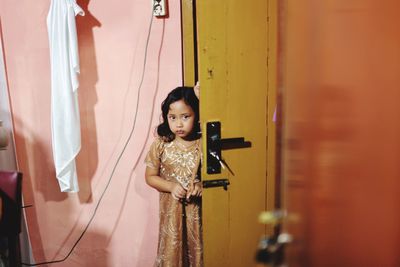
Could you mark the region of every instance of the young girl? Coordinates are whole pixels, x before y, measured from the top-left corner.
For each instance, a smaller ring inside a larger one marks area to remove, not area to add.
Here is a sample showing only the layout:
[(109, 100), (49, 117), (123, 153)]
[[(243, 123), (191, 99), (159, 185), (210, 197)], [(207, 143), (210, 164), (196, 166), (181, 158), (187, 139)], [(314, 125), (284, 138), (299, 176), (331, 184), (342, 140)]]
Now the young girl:
[(163, 121), (157, 128), (158, 137), (151, 146), (145, 161), (147, 166), (145, 175), (147, 184), (156, 189), (160, 192), (160, 219), (158, 252), (155, 266), (185, 267), (203, 266), (202, 255), (201, 200), (202, 188), (200, 180), (197, 175), (201, 158), (201, 145), (199, 119), (199, 102), (194, 89), (189, 87), (178, 87), (170, 92), (162, 104), (162, 113)]

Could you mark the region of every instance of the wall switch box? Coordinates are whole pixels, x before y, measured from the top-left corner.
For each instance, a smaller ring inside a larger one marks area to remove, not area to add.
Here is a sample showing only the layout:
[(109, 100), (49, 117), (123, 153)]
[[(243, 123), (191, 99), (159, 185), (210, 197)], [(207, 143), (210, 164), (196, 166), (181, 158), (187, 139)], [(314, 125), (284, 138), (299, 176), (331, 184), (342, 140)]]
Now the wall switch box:
[(167, 4), (167, 0), (152, 0), (153, 4), (153, 15), (157, 17), (163, 17), (167, 16), (167, 12), (168, 8)]

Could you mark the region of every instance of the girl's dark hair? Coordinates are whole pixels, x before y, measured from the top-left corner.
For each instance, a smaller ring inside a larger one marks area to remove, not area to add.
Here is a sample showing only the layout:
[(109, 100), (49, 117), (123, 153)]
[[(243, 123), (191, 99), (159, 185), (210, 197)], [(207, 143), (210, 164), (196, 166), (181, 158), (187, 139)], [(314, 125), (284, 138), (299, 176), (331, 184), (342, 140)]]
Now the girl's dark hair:
[(191, 138), (196, 139), (200, 137), (199, 111), (199, 101), (194, 92), (193, 87), (177, 87), (168, 94), (166, 98), (162, 103), (161, 109), (162, 111), (162, 117), (163, 121), (157, 128), (157, 134), (161, 137), (166, 141), (169, 142), (175, 139), (175, 135), (169, 127), (168, 122), (168, 114), (171, 104), (177, 101), (182, 100), (191, 107), (195, 114), (195, 118), (193, 127), (191, 135)]

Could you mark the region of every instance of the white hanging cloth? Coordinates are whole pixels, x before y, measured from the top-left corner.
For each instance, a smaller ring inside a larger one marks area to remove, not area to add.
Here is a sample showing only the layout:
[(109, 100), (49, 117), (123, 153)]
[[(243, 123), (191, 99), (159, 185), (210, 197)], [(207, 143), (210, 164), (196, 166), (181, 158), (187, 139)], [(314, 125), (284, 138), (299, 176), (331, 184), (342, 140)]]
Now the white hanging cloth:
[(84, 16), (84, 11), (76, 4), (75, 0), (51, 0), (51, 4), (47, 19), (47, 24), (50, 48), (51, 74), (51, 118), (52, 140), (53, 155), (56, 171), (56, 175), (62, 192), (78, 192), (79, 189), (75, 161), (75, 158), (79, 152), (81, 147), (80, 124), (78, 98), (78, 91), (79, 83), (78, 79), (79, 69), (79, 59), (75, 16), (78, 15)]

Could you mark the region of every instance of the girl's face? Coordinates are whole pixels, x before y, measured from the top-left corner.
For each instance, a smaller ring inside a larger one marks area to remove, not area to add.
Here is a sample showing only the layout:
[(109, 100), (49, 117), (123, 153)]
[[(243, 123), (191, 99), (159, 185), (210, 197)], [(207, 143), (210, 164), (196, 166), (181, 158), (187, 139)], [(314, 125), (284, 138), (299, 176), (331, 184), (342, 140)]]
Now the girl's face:
[(169, 128), (175, 134), (176, 138), (186, 139), (192, 132), (195, 119), (195, 114), (192, 108), (183, 101), (185, 100), (179, 100), (169, 105), (169, 111), (167, 115)]

